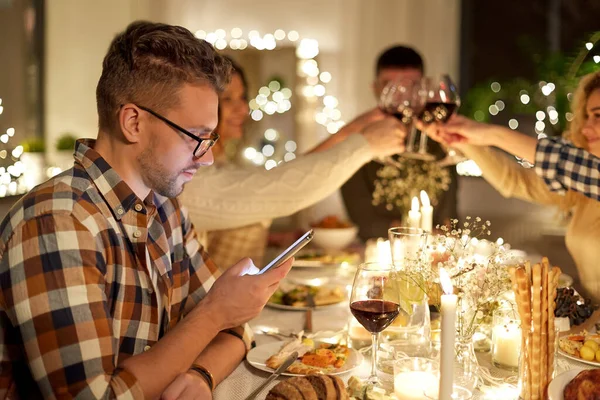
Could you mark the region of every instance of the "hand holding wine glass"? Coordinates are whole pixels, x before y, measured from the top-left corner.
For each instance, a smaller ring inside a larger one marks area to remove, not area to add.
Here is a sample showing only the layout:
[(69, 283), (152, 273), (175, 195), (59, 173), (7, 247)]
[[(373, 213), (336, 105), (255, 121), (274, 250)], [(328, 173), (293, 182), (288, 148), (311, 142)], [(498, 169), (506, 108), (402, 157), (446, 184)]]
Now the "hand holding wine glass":
[[(443, 74), (435, 77), (429, 77), (424, 79), (424, 84), (427, 92), (425, 105), (422, 112), (417, 116), (421, 123), (421, 127), (436, 123), (445, 124), (452, 116), (456, 111), (460, 105), (460, 97), (457, 89), (455, 85), (448, 75)], [(451, 147), (446, 148), (447, 155), (444, 159), (439, 161), (439, 164), (443, 166), (454, 165), (466, 159)]]
[(413, 125), (414, 117), (420, 115), (425, 104), (426, 94), (425, 88), (422, 81), (415, 81), (408, 79), (400, 79), (389, 82), (384, 88), (380, 96), (379, 106), (385, 112), (397, 118), (406, 128), (410, 132), (406, 145), (406, 150), (401, 154), (403, 157), (427, 160), (433, 160), (435, 157), (427, 152), (426, 140), (424, 135), (418, 143), (417, 132)]
[(350, 302), (350, 308), (353, 315), (364, 328), (372, 334), (372, 362), (371, 373), (367, 383), (378, 386), (379, 382), (376, 372), (376, 365), (379, 333), (391, 324), (398, 315), (400, 310), (398, 289), (396, 284), (395, 271), (391, 265), (379, 263), (364, 263), (359, 266), (355, 275)]
[(497, 126), (487, 124), (474, 121), (466, 117), (458, 115), (453, 115), (444, 125), (436, 122), (428, 125), (424, 125), (419, 121), (416, 122), (416, 126), (434, 140), (447, 146), (453, 146), (460, 149), (460, 145), (467, 144), (477, 146), (495, 146), (497, 141), (494, 134), (497, 128)]

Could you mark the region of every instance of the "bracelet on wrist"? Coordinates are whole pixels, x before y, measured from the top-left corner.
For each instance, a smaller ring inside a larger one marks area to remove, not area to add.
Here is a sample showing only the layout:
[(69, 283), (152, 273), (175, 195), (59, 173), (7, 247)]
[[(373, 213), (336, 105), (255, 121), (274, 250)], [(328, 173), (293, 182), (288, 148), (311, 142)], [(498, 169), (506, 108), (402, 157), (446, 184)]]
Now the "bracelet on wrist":
[(198, 364), (192, 364), (190, 368), (189, 369), (194, 371), (198, 373), (207, 383), (212, 393), (213, 390), (214, 392), (215, 384), (215, 383), (213, 375), (204, 367)]

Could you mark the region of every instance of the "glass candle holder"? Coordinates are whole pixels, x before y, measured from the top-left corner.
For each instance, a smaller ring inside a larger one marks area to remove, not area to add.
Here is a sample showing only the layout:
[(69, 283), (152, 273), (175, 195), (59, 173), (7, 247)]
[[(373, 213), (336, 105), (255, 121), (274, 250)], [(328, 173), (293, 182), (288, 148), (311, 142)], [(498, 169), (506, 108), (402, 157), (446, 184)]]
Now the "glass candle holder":
[(439, 377), (439, 371), (438, 362), (429, 358), (415, 357), (408, 357), (395, 361), (394, 366), (394, 391), (395, 395), (398, 400), (418, 400), (437, 399), (438, 395)]
[(496, 367), (513, 371), (518, 371), (519, 363), (519, 358), (521, 351), (522, 336), (520, 320), (516, 309), (509, 306), (495, 310), (493, 315), (492, 328), (492, 362)]

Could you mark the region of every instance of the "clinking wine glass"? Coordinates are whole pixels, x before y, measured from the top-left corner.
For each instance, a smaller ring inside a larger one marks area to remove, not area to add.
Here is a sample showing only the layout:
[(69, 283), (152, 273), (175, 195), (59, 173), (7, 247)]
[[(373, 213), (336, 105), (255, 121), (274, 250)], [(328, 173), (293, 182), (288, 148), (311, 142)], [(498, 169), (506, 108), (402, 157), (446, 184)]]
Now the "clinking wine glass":
[(406, 150), (400, 155), (404, 157), (425, 160), (434, 160), (435, 156), (427, 152), (426, 141), (422, 138), (427, 136), (423, 134), (421, 139), (418, 138), (417, 131), (413, 123), (413, 118), (421, 113), (425, 103), (427, 93), (421, 80), (418, 81), (403, 78), (391, 81), (384, 87), (380, 96), (379, 103), (380, 108), (385, 112), (396, 117), (400, 122), (404, 124), (410, 133), (406, 145)]
[[(428, 77), (423, 79), (423, 85), (426, 89), (426, 99), (425, 104), (421, 112), (417, 117), (423, 124), (427, 125), (434, 122), (443, 123), (447, 122), (460, 106), (460, 97), (456, 86), (448, 75), (444, 74), (433, 77)], [(455, 149), (443, 146), (447, 154), (446, 157), (437, 163), (441, 166), (455, 165), (467, 159)]]
[(400, 312), (398, 290), (396, 286), (395, 271), (392, 265), (374, 262), (361, 264), (356, 271), (350, 299), (350, 308), (353, 315), (364, 328), (372, 334), (372, 357), (371, 372), (367, 383), (372, 386), (379, 386), (380, 382), (377, 376), (376, 366), (377, 362), (378, 339), (379, 333), (391, 324)]

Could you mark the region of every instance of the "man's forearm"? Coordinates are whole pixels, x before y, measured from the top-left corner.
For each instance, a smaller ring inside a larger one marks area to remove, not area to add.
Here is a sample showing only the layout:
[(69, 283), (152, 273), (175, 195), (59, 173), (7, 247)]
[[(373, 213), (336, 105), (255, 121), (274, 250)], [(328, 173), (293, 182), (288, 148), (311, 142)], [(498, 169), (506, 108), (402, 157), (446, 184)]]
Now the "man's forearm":
[[(134, 375), (138, 381), (144, 393), (144, 398), (155, 398), (161, 395), (165, 388), (180, 374), (187, 371), (197, 355), (204, 351), (219, 333), (220, 327), (213, 323), (213, 316), (209, 312), (202, 309), (202, 302), (195, 307), (201, 307), (191, 312), (149, 350), (127, 359), (119, 365)], [(235, 338), (241, 343), (240, 339)]]
[(516, 156), (527, 160), (528, 161), (533, 163), (535, 159), (535, 150), (536, 152), (537, 139), (513, 130), (499, 126), (497, 128), (491, 133), (493, 136), (493, 145)]
[(244, 358), (246, 353), (246, 348), (244, 342), (239, 338), (231, 334), (220, 332), (213, 340), (195, 360), (194, 363), (201, 365), (209, 371), (213, 375), (215, 387), (234, 371)]

